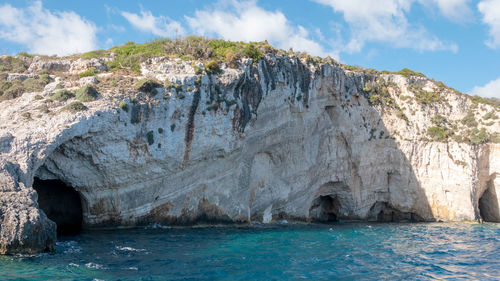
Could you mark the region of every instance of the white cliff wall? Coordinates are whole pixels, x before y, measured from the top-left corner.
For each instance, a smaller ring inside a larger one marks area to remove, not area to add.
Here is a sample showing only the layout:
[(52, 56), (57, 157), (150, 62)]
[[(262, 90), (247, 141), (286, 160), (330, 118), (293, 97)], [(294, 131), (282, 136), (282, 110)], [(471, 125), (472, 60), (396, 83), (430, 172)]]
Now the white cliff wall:
[[(37, 213), (31, 224), (41, 224), (45, 233), (52, 233), (54, 227), (36, 207), (36, 198), (27, 203), (25, 193), (32, 192), (33, 178), (58, 179), (73, 187), (82, 195), (85, 225), (129, 225), (153, 223), (178, 224), (288, 220), (351, 220), (472, 221), (480, 218), (479, 202), (485, 191), (498, 193), (499, 145), (491, 144), (476, 145), (454, 142), (434, 142), (423, 138), (433, 116), (440, 114), (456, 121), (463, 118), (472, 104), (469, 98), (447, 90), (440, 93), (443, 102), (432, 105), (422, 105), (402, 97), (414, 95), (408, 87), (409, 83), (419, 83), (432, 90), (434, 83), (423, 78), (407, 78), (397, 75), (357, 73), (344, 70), (340, 65), (308, 65), (295, 58), (269, 56), (258, 63), (244, 61), (239, 69), (225, 68), (221, 75), (196, 74), (191, 64), (177, 60), (155, 59), (143, 65), (143, 75), (182, 85), (176, 89), (158, 89), (156, 96), (140, 92), (133, 101), (129, 95), (134, 91), (102, 90), (99, 100), (86, 103), (88, 110), (74, 114), (60, 110), (65, 102), (50, 105), (51, 113), (29, 120), (20, 116), (22, 112), (34, 111), (44, 102), (35, 99), (36, 93), (25, 94), (16, 100), (2, 102), (0, 137), (2, 199), (11, 191), (17, 207), (1, 207), (3, 214), (30, 207)], [(374, 103), (367, 93), (366, 84), (387, 83), (389, 99), (381, 104)], [(4, 214), (0, 233), (13, 231)], [(55, 81), (68, 88), (77, 87), (81, 81)], [(46, 234), (39, 244), (50, 245), (55, 237)], [(480, 114), (494, 110), (490, 105), (481, 105), (477, 110)], [(55, 85), (49, 84), (42, 94), (45, 98), (53, 92)], [(118, 101), (128, 102), (128, 112), (119, 108)], [(487, 129), (494, 133), (500, 126), (497, 122)], [(21, 230), (26, 221), (13, 222)], [(10, 238), (4, 235), (3, 245), (10, 245)], [(490, 206), (494, 196), (487, 195)]]

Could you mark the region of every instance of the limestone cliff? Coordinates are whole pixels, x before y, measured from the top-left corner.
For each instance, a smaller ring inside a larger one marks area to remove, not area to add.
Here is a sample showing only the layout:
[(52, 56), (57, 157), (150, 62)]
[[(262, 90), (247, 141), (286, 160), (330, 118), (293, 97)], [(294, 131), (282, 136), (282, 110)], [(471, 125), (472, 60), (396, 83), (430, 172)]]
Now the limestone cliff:
[[(203, 63), (159, 56), (142, 62), (140, 72), (107, 72), (106, 61), (111, 58), (78, 59), (22, 58), (29, 68), (22, 73), (9, 73), (5, 79), (12, 82), (45, 77), (48, 84), (38, 91), (23, 93), (0, 103), (0, 253), (33, 252), (53, 249), (56, 238), (56, 226), (45, 214), (39, 206), (36, 189), (40, 196), (53, 196), (50, 182), (58, 182), (76, 191), (80, 199), (83, 227), (144, 225), (151, 223), (171, 224), (272, 222), (281, 220), (300, 221), (370, 220), (375, 221), (500, 221), (498, 206), (500, 158), (498, 107), (456, 92), (437, 82), (413, 73), (404, 75), (349, 68), (334, 62), (320, 62), (287, 55), (268, 54), (258, 61), (243, 58), (232, 67), (222, 63), (216, 70)], [(83, 71), (93, 72), (88, 77), (78, 78)], [(56, 204), (52, 197), (47, 205)]]

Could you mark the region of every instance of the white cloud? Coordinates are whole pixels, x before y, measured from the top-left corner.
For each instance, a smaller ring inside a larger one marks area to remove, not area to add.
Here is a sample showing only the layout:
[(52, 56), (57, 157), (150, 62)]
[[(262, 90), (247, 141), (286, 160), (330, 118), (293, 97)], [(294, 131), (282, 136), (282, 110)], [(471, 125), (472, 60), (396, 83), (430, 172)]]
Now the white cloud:
[[(330, 55), (338, 58), (337, 54), (328, 52), (323, 48), (321, 44), (311, 38), (310, 32), (305, 28), (301, 26), (296, 26), (289, 22), (283, 13), (276, 11), (268, 11), (258, 6), (255, 1), (229, 1), (219, 2), (214, 9), (197, 10), (193, 17), (185, 17), (191, 29), (197, 34), (205, 36), (217, 36), (227, 40), (240, 41), (262, 41), (266, 40), (280, 48), (285, 49), (292, 48), (297, 51), (306, 51), (314, 55)], [(318, 38), (318, 30), (315, 30), (315, 33)]]
[(482, 22), (489, 25), (490, 31), (489, 29), (490, 39), (486, 43), (487, 46), (491, 48), (500, 48), (500, 0), (486, 0), (478, 2), (478, 10), (482, 13), (483, 17)]
[[(388, 43), (397, 48), (411, 48), (420, 51), (427, 51), (448, 50), (454, 52), (458, 51), (457, 45), (443, 42), (433, 35), (428, 33), (426, 29), (421, 26), (413, 25), (408, 22), (407, 15), (410, 11), (411, 6), (415, 0), (381, 0), (377, 1), (367, 0), (352, 0), (348, 1), (340, 0), (312, 0), (318, 3), (330, 6), (335, 12), (342, 13), (344, 19), (350, 27), (351, 33), (351, 38), (344, 50), (348, 52), (360, 52), (367, 42), (379, 42)], [(447, 7), (443, 3), (443, 7)]]
[(107, 38), (105, 42), (105, 46), (110, 47), (112, 47), (114, 42), (115, 41), (111, 38)]
[(117, 25), (112, 24), (107, 26), (108, 30), (111, 30), (111, 32), (116, 33), (124, 33), (126, 31), (125, 27), (118, 25)]
[(500, 98), (500, 76), (498, 79), (491, 81), (485, 85), (483, 86), (477, 86), (472, 89), (471, 94), (486, 97), (493, 97)]
[(469, 6), (470, 0), (419, 0), (422, 4), (433, 5), (437, 6), (443, 15), (450, 20), (457, 22), (467, 22), (471, 21), (473, 15), (472, 11)]
[(32, 5), (25, 8), (15, 8), (8, 4), (0, 5), (0, 38), (26, 46), (29, 52), (38, 54), (53, 55), (53, 54), (62, 55), (84, 52), (96, 49), (97, 45), (96, 35), (97, 29), (93, 23), (81, 17), (72, 11), (68, 12), (61, 12), (57, 11), (53, 12), (43, 8), (41, 1), (34, 1)]
[(169, 19), (168, 17), (162, 16), (154, 17), (150, 11), (146, 11), (141, 9), (140, 15), (123, 11), (121, 13), (122, 16), (126, 18), (129, 23), (141, 31), (148, 32), (152, 33), (154, 35), (164, 37), (172, 37), (184, 35), (185, 31), (179, 22)]

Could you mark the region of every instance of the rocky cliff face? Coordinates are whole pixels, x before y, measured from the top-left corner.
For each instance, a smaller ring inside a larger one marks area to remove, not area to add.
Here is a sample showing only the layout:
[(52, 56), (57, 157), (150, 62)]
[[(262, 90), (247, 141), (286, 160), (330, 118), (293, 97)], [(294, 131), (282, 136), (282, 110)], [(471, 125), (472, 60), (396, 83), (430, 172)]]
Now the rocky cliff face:
[[(41, 92), (32, 92), (0, 103), (0, 253), (33, 252), (53, 249), (57, 226), (44, 214), (66, 213), (63, 207), (56, 209), (58, 193), (45, 188), (42, 194), (37, 185), (56, 181), (79, 193), (84, 227), (117, 225), (221, 223), (269, 222), (282, 220), (301, 221), (367, 220), (378, 221), (499, 221), (500, 167), (499, 123), (497, 107), (477, 101), (424, 77), (345, 69), (342, 65), (307, 62), (296, 57), (268, 55), (261, 61), (241, 60), (238, 68), (223, 67), (219, 73), (203, 71), (203, 65), (176, 59), (156, 58), (141, 64), (141, 75), (126, 73), (107, 73), (103, 59), (81, 60), (31, 60), (27, 73), (7, 75), (10, 80), (23, 79), (44, 70), (49, 73), (50, 81)], [(75, 90), (88, 83), (98, 90), (82, 103), (76, 103), (72, 94), (62, 99), (58, 88)], [(133, 85), (143, 78), (155, 79), (165, 84), (135, 89)], [(99, 74), (79, 79), (77, 74), (90, 67)], [(46, 210), (41, 201), (50, 203), (54, 209)]]

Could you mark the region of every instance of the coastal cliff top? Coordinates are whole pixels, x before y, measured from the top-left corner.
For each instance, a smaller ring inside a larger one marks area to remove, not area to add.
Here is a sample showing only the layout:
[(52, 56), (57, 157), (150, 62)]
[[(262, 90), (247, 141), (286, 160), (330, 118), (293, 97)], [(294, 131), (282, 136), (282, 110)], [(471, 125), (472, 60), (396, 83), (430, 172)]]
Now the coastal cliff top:
[[(203, 113), (220, 110), (227, 113), (238, 100), (222, 93), (225, 85), (229, 84), (238, 75), (253, 67), (258, 68), (261, 61), (275, 62), (290, 61), (303, 65), (310, 73), (299, 73), (308, 76), (325, 66), (334, 67), (353, 77), (362, 77), (352, 95), (364, 96), (369, 104), (381, 112), (402, 121), (391, 133), (393, 137), (408, 140), (418, 140), (443, 142), (452, 141), (476, 144), (489, 142), (500, 143), (500, 100), (493, 98), (485, 98), (463, 94), (438, 81), (428, 78), (423, 74), (405, 68), (397, 72), (383, 71), (341, 64), (330, 58), (313, 57), (307, 54), (277, 49), (265, 42), (244, 43), (190, 36), (183, 39), (172, 40), (163, 39), (141, 44), (130, 42), (105, 50), (100, 50), (63, 57), (40, 56), (21, 53), (15, 56), (0, 56), (0, 105), (2, 109), (0, 130), (9, 133), (26, 126), (22, 124), (39, 120), (49, 120), (62, 113), (75, 115), (109, 108), (128, 110), (132, 103), (157, 103), (163, 100), (181, 100), (193, 94), (200, 85), (204, 76), (216, 76), (219, 84), (216, 97), (212, 98)], [(163, 97), (158, 98), (160, 91)], [(300, 95), (294, 98), (300, 100)]]

